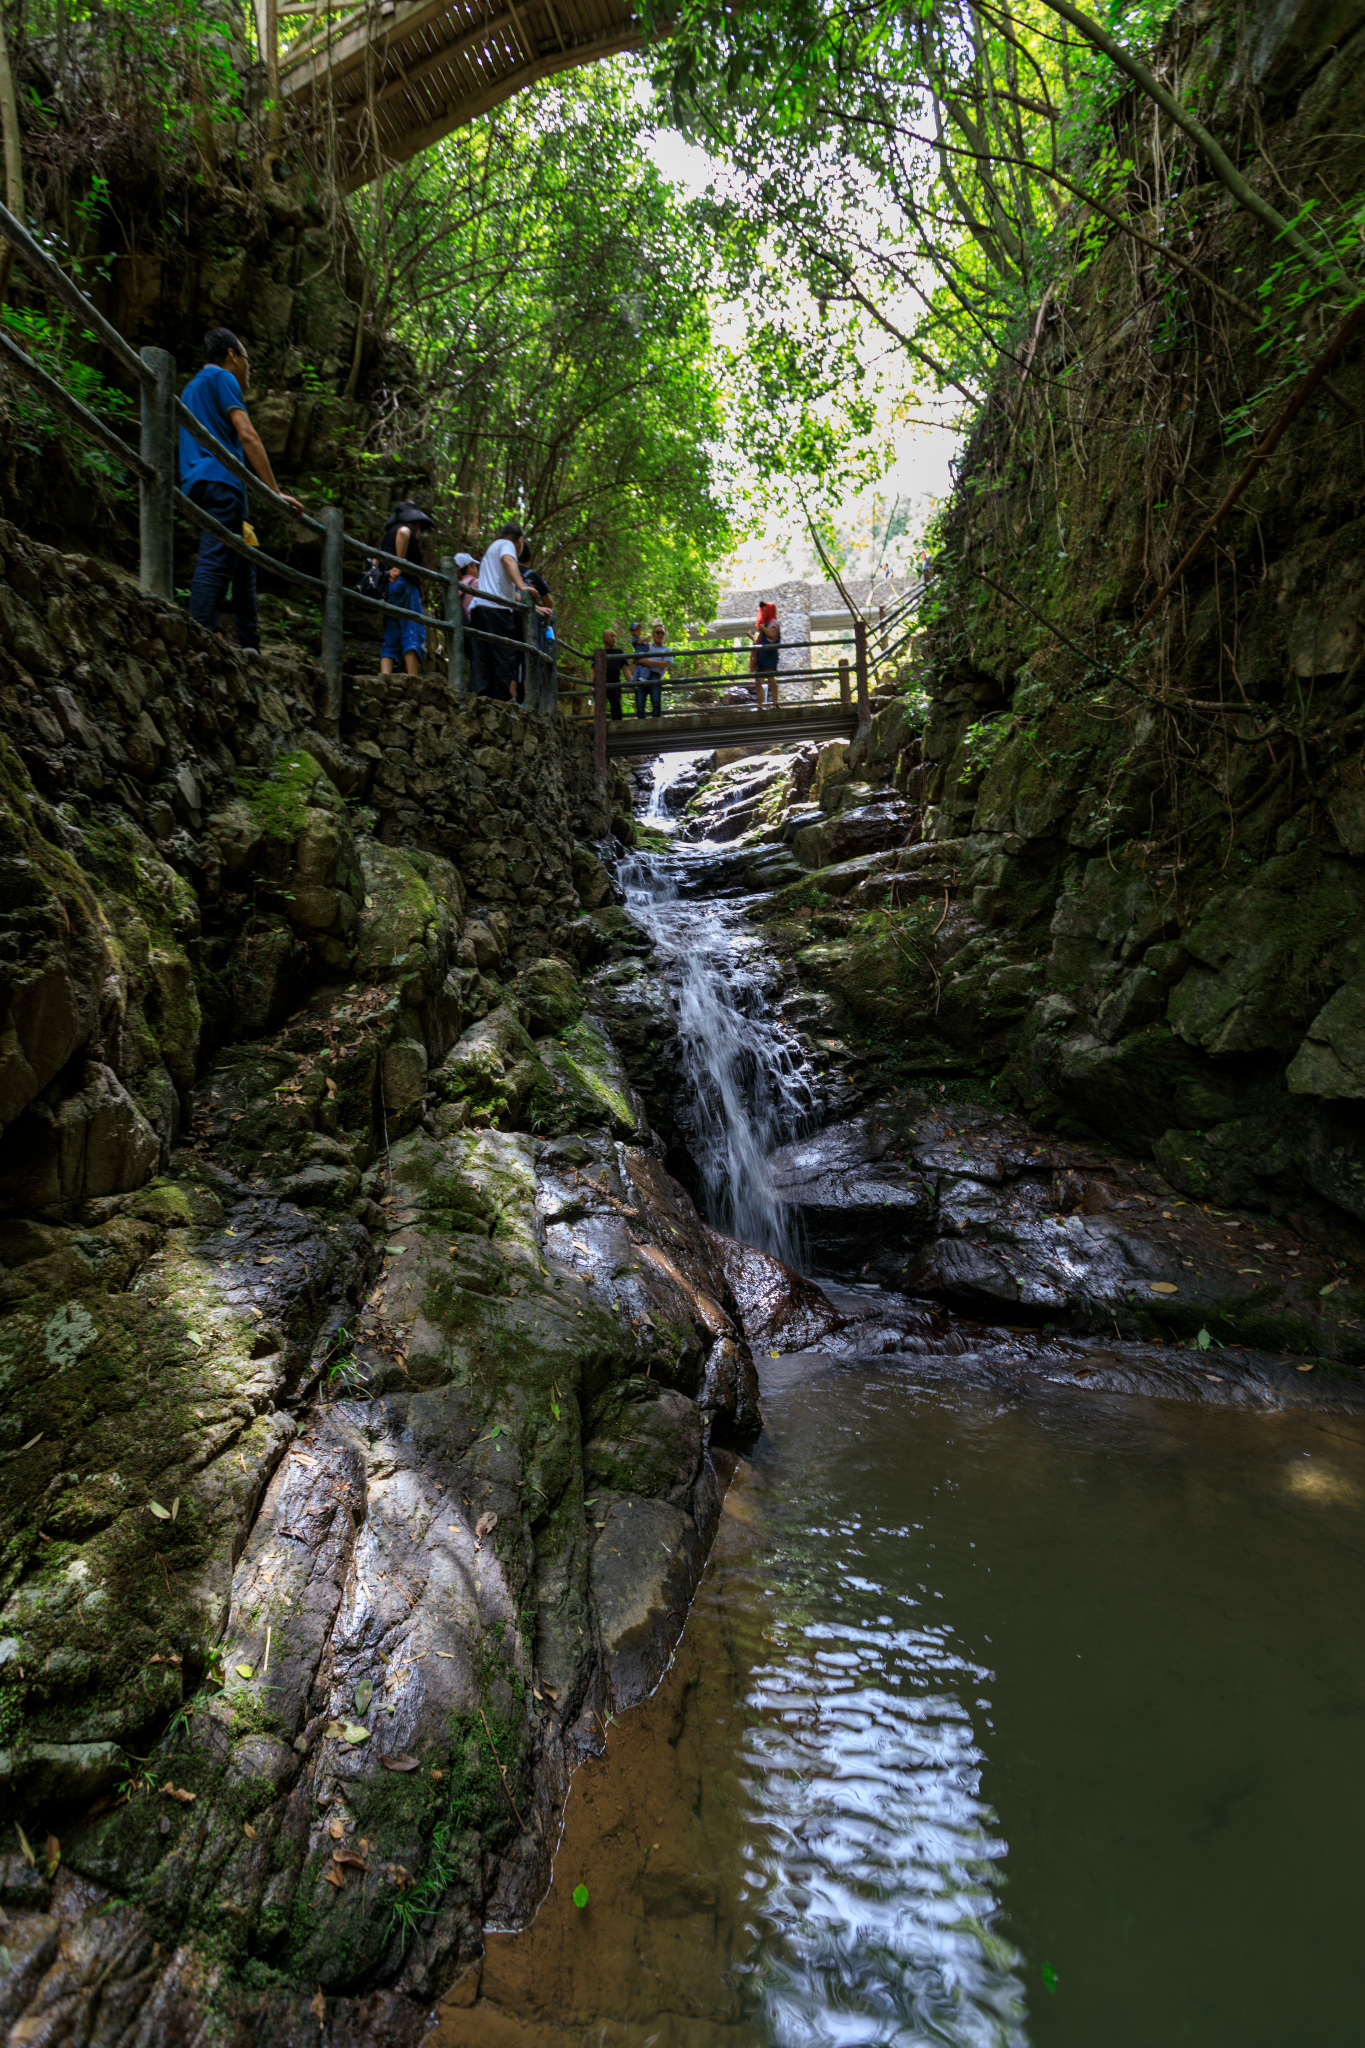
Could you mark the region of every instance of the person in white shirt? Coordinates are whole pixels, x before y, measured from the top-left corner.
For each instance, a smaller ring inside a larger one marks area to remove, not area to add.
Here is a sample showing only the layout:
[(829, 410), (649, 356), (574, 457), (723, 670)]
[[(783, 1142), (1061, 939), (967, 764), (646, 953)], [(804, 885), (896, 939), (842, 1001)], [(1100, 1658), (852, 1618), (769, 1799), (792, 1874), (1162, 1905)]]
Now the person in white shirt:
[[(506, 640), (521, 640), (521, 620), (513, 608), (518, 594), (528, 590), (518, 562), (524, 531), (520, 525), (509, 522), (500, 529), (483, 556), (469, 617), (472, 630), (499, 634)], [(476, 638), (471, 640), (471, 693), (499, 701), (510, 701), (518, 660), (517, 648)]]

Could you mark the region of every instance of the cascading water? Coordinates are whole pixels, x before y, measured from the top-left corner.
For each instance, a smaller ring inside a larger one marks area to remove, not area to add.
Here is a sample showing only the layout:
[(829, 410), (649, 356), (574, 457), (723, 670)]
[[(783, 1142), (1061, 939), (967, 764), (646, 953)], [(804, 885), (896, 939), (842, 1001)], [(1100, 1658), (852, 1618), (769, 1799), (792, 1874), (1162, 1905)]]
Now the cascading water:
[[(801, 1250), (795, 1217), (776, 1193), (767, 1163), (770, 1154), (811, 1126), (818, 1108), (814, 1082), (797, 1039), (775, 1012), (776, 987), (759, 938), (744, 926), (738, 904), (688, 894), (722, 850), (702, 843), (683, 849), (633, 854), (619, 869), (628, 908), (654, 940), (663, 973), (675, 990), (688, 1099), (681, 1117), (700, 1176), (700, 1206), (710, 1222), (735, 1237), (799, 1265)], [(658, 762), (646, 818), (667, 828), (666, 791), (702, 757), (676, 754)]]

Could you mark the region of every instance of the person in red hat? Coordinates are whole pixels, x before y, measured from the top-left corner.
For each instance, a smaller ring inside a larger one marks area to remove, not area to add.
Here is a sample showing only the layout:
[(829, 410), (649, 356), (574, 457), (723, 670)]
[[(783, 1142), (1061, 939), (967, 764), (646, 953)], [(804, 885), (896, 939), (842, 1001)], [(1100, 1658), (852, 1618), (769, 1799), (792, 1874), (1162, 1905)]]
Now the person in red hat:
[(758, 608), (751, 648), (750, 672), (758, 679), (756, 687), (756, 709), (764, 706), (764, 677), (769, 677), (770, 703), (775, 708), (778, 702), (777, 674), (781, 644), (781, 630), (775, 604), (761, 601)]

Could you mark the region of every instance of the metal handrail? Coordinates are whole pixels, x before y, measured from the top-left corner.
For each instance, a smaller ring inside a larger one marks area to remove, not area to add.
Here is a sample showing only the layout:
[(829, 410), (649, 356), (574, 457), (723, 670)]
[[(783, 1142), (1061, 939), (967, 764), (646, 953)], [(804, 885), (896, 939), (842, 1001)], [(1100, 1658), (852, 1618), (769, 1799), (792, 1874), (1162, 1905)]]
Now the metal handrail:
[[(140, 355), (5, 206), (0, 203), (0, 233), (48, 290), (73, 312), (138, 382), (142, 408), (140, 453), (135, 451), (46, 371), (0, 326), (0, 360), (40, 391), (48, 402), (138, 478), (140, 490), (141, 586), (144, 593), (174, 603), (173, 572), (174, 513), (178, 512), (242, 557), (322, 597), (322, 660), (329, 684), (328, 715), (340, 718), (344, 604), (358, 605), (388, 617), (411, 620), (414, 611), (345, 586), (344, 557), (347, 550), (442, 587), (442, 614), (416, 614), (446, 635), (448, 681), (455, 695), (464, 695), (464, 640), (516, 648), (527, 664), (527, 682), (536, 663), (538, 709), (554, 710), (560, 642), (543, 645), (535, 630), (533, 604), (515, 602), (524, 624), (520, 641), (466, 623), (454, 558), (445, 557), (439, 569), (429, 569), (345, 532), (341, 508), (328, 505), (321, 519), (295, 511), (189, 411), (175, 391), (175, 362), (164, 350), (146, 349)], [(323, 575), (319, 578), (263, 551), (213, 518), (176, 486), (176, 428), (191, 433), (244, 488), (323, 539)]]

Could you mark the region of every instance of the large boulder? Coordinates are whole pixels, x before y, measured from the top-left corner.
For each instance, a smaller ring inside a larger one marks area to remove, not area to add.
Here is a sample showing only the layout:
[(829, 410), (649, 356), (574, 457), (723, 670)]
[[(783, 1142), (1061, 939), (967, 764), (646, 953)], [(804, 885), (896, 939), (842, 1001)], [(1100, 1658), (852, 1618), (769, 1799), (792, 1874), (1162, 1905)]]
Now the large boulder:
[(429, 1086), (440, 1100), (464, 1105), (472, 1124), (513, 1129), (545, 1077), (534, 1043), (511, 1008), (502, 1005), (465, 1031), (429, 1076)]
[(535, 1044), (545, 1077), (540, 1103), (543, 1127), (563, 1131), (582, 1128), (605, 1128), (615, 1137), (643, 1143), (648, 1139), (649, 1124), (645, 1109), (614, 1046), (598, 1019), (586, 1014), (556, 1038), (542, 1038)]
[(760, 1350), (794, 1351), (815, 1345), (842, 1327), (848, 1319), (830, 1301), (821, 1288), (779, 1258), (711, 1229), (707, 1234), (718, 1255), (735, 1300), (744, 1332), (751, 1345)]
[(559, 957), (547, 956), (530, 963), (519, 972), (516, 984), (517, 997), (527, 1013), (528, 1026), (533, 1036), (563, 1033), (576, 1023), (584, 1008), (584, 992), (571, 967)]
[(0, 1142), (0, 1195), (34, 1210), (75, 1203), (138, 1189), (153, 1173), (161, 1156), (161, 1139), (111, 1069), (99, 1062), (87, 1061), (77, 1091), (53, 1101), (45, 1098), (29, 1106), (6, 1130)]

